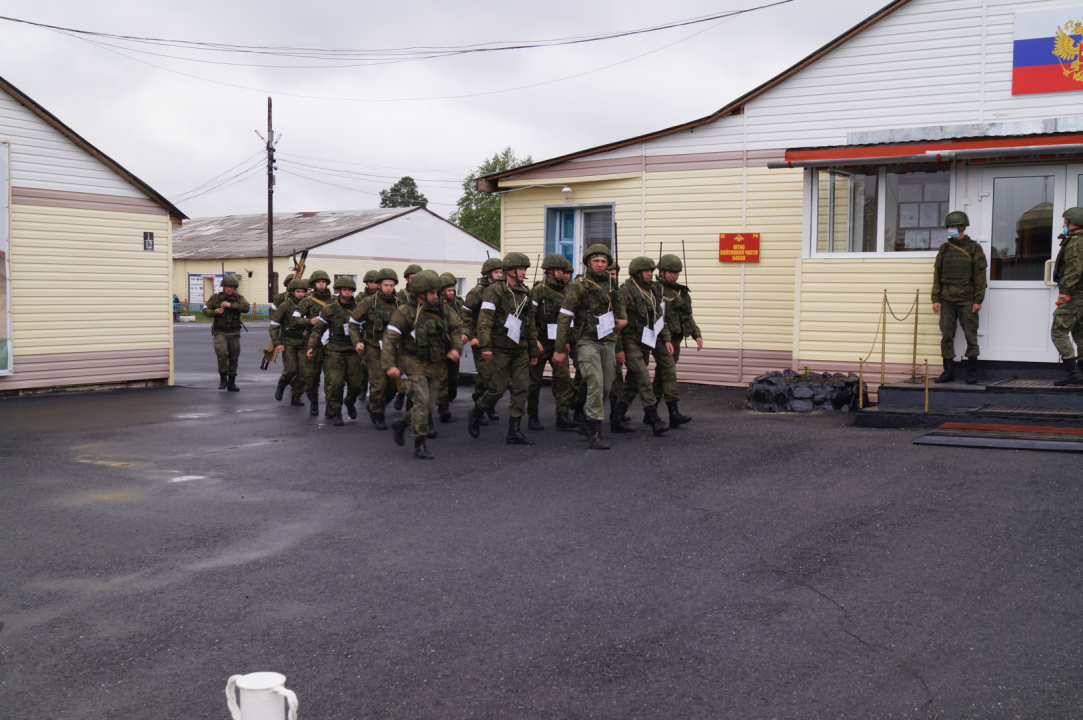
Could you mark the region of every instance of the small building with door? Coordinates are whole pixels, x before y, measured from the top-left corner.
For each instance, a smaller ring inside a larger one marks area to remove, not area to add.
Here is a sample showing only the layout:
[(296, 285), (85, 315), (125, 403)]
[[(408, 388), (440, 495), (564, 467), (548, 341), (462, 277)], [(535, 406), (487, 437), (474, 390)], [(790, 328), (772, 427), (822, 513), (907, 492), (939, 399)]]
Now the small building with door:
[[(408, 265), (416, 263), (440, 273), (449, 272), (459, 278), (459, 294), (464, 294), (474, 284), (487, 257), (500, 255), (499, 249), (423, 207), (411, 207), (338, 212), (275, 213), (273, 225), (273, 257), (276, 293), (283, 291), (284, 278), (292, 272), (303, 251), (308, 252), (304, 274), (307, 278), (314, 270), (323, 270), (333, 278), (349, 274), (360, 288), (365, 272), (389, 266), (401, 275)], [(220, 289), (222, 277), (230, 273), (240, 279), (239, 292), (264, 311), (268, 306), (267, 218), (266, 214), (193, 219), (174, 232), (174, 282), (179, 300), (190, 309), (201, 307), (205, 299)]]
[[(704, 351), (683, 353), (678, 373), (683, 381), (743, 386), (764, 371), (808, 367), (814, 371), (855, 371), (866, 357), (878, 375), (882, 350), (889, 378), (909, 377), (913, 360), (940, 363), (939, 332), (930, 297), (934, 257), (947, 236), (944, 219), (949, 210), (965, 210), (971, 221), (970, 236), (981, 243), (989, 260), (989, 290), (980, 314), (981, 360), (1053, 363), (1059, 358), (1048, 337), (1057, 290), (1048, 283), (1047, 262), (1056, 256), (1062, 211), (1083, 201), (1083, 6), (1042, 0), (896, 0), (771, 80), (698, 120), (480, 178), (478, 189), (500, 194), (502, 246), (506, 251), (561, 252), (578, 264), (582, 248), (599, 241), (615, 249), (623, 267), (636, 255), (683, 254), (696, 317), (706, 339)], [(886, 335), (882, 326), (885, 292), (888, 301)]]

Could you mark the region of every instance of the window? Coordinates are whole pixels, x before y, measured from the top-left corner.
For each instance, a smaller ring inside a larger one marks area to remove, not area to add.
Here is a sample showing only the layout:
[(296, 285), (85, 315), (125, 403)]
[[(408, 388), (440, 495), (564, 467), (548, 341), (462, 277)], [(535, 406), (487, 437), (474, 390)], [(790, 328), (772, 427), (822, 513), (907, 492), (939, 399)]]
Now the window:
[(613, 246), (614, 225), (613, 220), (614, 206), (610, 204), (601, 206), (568, 206), (550, 207), (546, 209), (545, 237), (545, 254), (559, 253), (569, 260), (575, 268), (580, 266), (579, 260), (583, 250), (593, 244), (602, 244), (609, 248)]
[(828, 212), (821, 212), (817, 232), (817, 247), (819, 252), (876, 252), (877, 194), (879, 175), (875, 169), (870, 172), (856, 171), (830, 170), (819, 172), (819, 208), (829, 208)]
[(886, 172), (884, 251), (897, 251), (937, 250), (949, 237), (943, 222), (950, 210), (950, 173), (946, 171), (901, 173)]
[(998, 177), (994, 179), (990, 271), (990, 280), (1025, 281), (1042, 280), (1044, 273), (1044, 264), (1052, 255), (1054, 228), (1054, 205), (1055, 175), (1027, 177)]

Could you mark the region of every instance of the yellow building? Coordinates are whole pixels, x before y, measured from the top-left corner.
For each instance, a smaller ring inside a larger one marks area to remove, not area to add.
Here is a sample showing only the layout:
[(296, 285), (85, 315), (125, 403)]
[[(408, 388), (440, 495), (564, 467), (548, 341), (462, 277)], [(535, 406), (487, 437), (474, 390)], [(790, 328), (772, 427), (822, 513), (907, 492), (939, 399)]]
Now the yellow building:
[[(0, 78), (0, 354), (0, 394), (57, 388), (169, 383), (172, 377), (171, 232), (186, 217), (162, 196), (95, 147), (15, 87)], [(127, 297), (139, 299), (121, 310), (115, 308), (116, 299)]]

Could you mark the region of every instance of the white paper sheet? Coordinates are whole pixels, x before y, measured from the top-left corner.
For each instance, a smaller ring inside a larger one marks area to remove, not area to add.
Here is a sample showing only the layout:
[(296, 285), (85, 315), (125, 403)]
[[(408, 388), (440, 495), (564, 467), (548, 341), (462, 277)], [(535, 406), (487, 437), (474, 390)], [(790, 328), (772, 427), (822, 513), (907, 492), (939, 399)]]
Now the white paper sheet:
[(612, 333), (615, 328), (615, 319), (613, 311), (610, 311), (598, 317), (597, 335), (600, 340)]
[(547, 326), (547, 336), (549, 340), (556, 340), (558, 329), (558, 324), (549, 323)]
[(504, 325), (508, 331), (508, 336), (511, 341), (515, 343), (519, 343), (521, 334), (521, 327), (522, 321), (513, 315), (509, 314), (506, 319)]

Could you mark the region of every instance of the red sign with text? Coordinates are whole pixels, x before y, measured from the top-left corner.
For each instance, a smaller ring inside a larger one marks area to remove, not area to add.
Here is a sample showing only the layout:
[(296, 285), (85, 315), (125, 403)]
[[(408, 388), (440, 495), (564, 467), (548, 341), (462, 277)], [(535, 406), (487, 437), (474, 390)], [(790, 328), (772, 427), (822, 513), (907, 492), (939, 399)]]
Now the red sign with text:
[(760, 233), (722, 233), (719, 237), (719, 262), (760, 262)]

